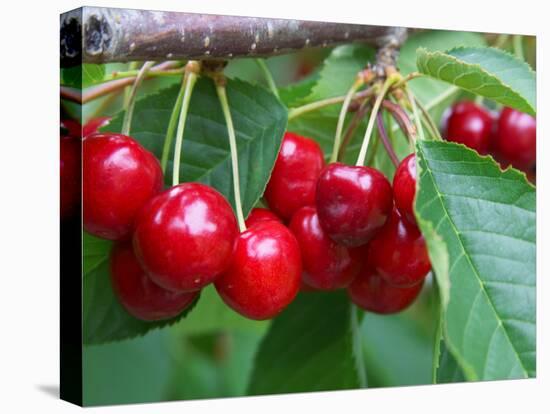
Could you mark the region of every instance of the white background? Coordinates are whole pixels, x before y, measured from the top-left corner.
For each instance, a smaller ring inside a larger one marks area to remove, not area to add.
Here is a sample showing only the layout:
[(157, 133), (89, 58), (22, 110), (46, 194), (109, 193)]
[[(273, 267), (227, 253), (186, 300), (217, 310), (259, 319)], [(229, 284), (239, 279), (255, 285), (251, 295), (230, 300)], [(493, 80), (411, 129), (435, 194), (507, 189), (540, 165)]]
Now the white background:
[[(19, 1), (2, 2), (0, 29), (1, 80), (0, 97), (1, 113), (0, 148), (0, 319), (0, 411), (7, 413), (71, 413), (80, 409), (57, 399), (58, 379), (59, 280), (58, 269), (58, 85), (59, 76), (58, 15), (62, 12), (83, 5), (79, 1), (35, 2)], [(290, 18), (339, 22), (532, 34), (538, 35), (538, 117), (538, 161), (537, 176), (538, 214), (537, 379), (471, 384), (427, 386), (267, 397), (245, 398), (124, 406), (87, 410), (87, 412), (154, 413), (196, 412), (200, 413), (223, 412), (256, 413), (312, 411), (326, 413), (358, 411), (362, 413), (409, 413), (548, 412), (550, 387), (549, 348), (549, 267), (548, 172), (548, 132), (550, 81), (548, 12), (543, 1), (426, 1), (373, 0), (324, 2), (288, 1), (177, 1), (111, 0), (94, 1), (92, 5), (241, 15)]]

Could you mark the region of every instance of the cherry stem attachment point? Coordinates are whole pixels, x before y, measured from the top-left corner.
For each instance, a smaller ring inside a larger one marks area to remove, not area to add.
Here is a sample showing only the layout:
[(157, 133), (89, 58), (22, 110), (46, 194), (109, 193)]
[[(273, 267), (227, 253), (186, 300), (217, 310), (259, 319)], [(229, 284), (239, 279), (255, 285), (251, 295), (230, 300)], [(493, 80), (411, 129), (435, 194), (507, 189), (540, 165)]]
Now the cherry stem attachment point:
[(342, 105), (338, 120), (333, 146), (332, 153), (329, 162), (334, 162), (337, 160), (340, 146), (341, 146), (342, 134), (344, 124), (347, 113), (348, 113), (349, 105), (353, 97), (356, 92), (364, 83), (363, 78), (359, 75), (353, 84), (346, 94)]
[(374, 103), (368, 123), (367, 127), (356, 164), (356, 166), (360, 166), (364, 165), (365, 160), (371, 135), (373, 130), (376, 117), (381, 105), (388, 90), (396, 81), (400, 79), (400, 76), (390, 75), (386, 79)]
[(154, 62), (152, 61), (148, 61), (143, 64), (136, 77), (132, 86), (129, 97), (128, 102), (127, 108), (124, 116), (122, 130), (122, 135), (129, 135), (135, 103), (137, 97), (137, 93), (138, 89), (150, 68), (153, 66)]
[(226, 123), (229, 140), (231, 156), (233, 181), (235, 204), (237, 219), (240, 231), (242, 232), (246, 230), (246, 226), (241, 203), (240, 184), (238, 157), (238, 152), (236, 138), (225, 86), (226, 80), (224, 76), (221, 73), (214, 78), (216, 85), (216, 89)]
[(383, 122), (382, 112), (378, 112), (377, 117), (376, 115), (377, 125), (378, 129), (380, 138), (383, 144), (386, 151), (395, 167), (399, 166), (399, 160), (390, 142), (388, 135), (384, 126), (384, 120)]
[(193, 89), (197, 80), (200, 69), (200, 63), (191, 60), (186, 66), (187, 75), (184, 84), (184, 91), (176, 134), (176, 140), (174, 152), (174, 160), (172, 180), (172, 185), (176, 186), (179, 182), (180, 164), (184, 130)]
[(267, 83), (269, 88), (274, 95), (279, 99), (279, 93), (276, 84), (272, 75), (264, 59), (259, 58), (255, 59), (255, 60), (261, 71)]

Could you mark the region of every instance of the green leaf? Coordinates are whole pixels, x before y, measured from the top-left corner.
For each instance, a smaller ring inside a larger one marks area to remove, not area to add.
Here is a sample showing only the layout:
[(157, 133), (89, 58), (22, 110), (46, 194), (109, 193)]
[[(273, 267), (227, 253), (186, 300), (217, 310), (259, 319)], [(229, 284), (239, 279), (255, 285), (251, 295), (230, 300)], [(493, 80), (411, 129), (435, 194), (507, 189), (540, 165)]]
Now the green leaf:
[(361, 383), (361, 376), (358, 371), (364, 368), (357, 366), (357, 361), (354, 355), (354, 336), (352, 332), (352, 308), (344, 291), (326, 293), (314, 292), (300, 294), (294, 302), (273, 321), (270, 329), (261, 344), (255, 362), (255, 366), (249, 386), (249, 394), (256, 395), (266, 394), (334, 390), (357, 388), (366, 385)]
[(170, 375), (174, 365), (172, 356), (169, 351), (166, 331), (155, 331), (149, 335), (131, 340), (96, 346), (83, 346), (82, 376), (83, 406), (90, 406), (152, 402), (157, 402), (165, 398)]
[[(305, 102), (311, 102), (332, 97), (341, 96), (345, 95), (354, 82), (358, 72), (366, 67), (368, 63), (373, 61), (375, 56), (375, 51), (371, 48), (363, 45), (355, 44), (336, 47), (325, 61), (319, 73), (318, 79)], [(337, 115), (339, 112), (339, 105), (335, 105), (332, 109)]]
[(460, 47), (444, 52), (432, 51), (422, 48), (417, 51), (417, 65), (420, 72), (455, 85), (473, 93), (486, 97), (502, 104), (533, 115), (536, 115), (536, 76), (527, 63), (516, 58), (508, 53), (496, 48), (486, 48)]
[[(237, 139), (241, 193), (243, 209), (245, 217), (262, 195), (274, 164), (287, 123), (287, 111), (271, 93), (261, 86), (255, 86), (239, 80), (228, 80), (227, 92)], [(213, 83), (210, 79), (200, 79), (195, 86), (191, 100), (184, 136), (180, 172), (180, 182), (198, 181), (212, 186), (219, 191), (234, 205), (230, 150), (225, 122)], [(178, 92), (179, 86), (175, 85), (156, 94), (146, 96), (136, 102), (134, 119), (130, 134), (160, 158), (168, 123)], [(106, 129), (113, 131), (120, 131), (124, 113), (119, 113)], [(172, 170), (172, 163), (170, 162), (164, 179), (167, 184), (171, 184)], [(173, 151), (168, 159), (173, 159)]]
[(84, 278), (83, 283), (83, 344), (97, 344), (121, 340), (143, 335), (152, 329), (171, 325), (188, 314), (197, 302), (198, 298), (191, 305), (175, 318), (157, 322), (144, 322), (133, 317), (125, 310), (114, 295), (111, 284), (109, 269), (109, 256), (112, 243), (94, 237), (84, 232), (83, 245), (84, 254), (83, 259)]
[(407, 310), (406, 312), (392, 315), (380, 315), (369, 312), (365, 313), (361, 329), (367, 369), (369, 377), (369, 387), (378, 387), (431, 384), (432, 352), (430, 335), (426, 333), (420, 322), (414, 319), (411, 311)]
[[(535, 200), (535, 188), (528, 183), (524, 175), (513, 169), (502, 171), (492, 158), (479, 156), (476, 152), (461, 145), (449, 142), (419, 141), (417, 145), (417, 157), (420, 169), (420, 187), (416, 202), (417, 217), (428, 223), (444, 242), (449, 256), (450, 296), (444, 316), (444, 330), (446, 343), (468, 380), (522, 378), (535, 375), (535, 293), (536, 223)], [(439, 254), (428, 241), (431, 258)]]
[(84, 64), (68, 68), (62, 69), (62, 85), (82, 89), (88, 87), (103, 80), (105, 73), (105, 65), (99, 64)]
[(450, 352), (446, 346), (444, 341), (442, 339), (440, 345), (440, 351), (438, 368), (436, 374), (436, 383), (446, 383), (463, 382), (466, 380), (463, 373), (460, 368), (455, 359)]
[[(398, 67), (402, 74), (406, 75), (417, 70), (416, 59), (416, 52), (418, 48), (425, 48), (432, 51), (442, 51), (461, 46), (484, 46), (486, 43), (484, 37), (480, 34), (469, 32), (441, 31), (428, 31), (416, 33), (409, 37), (401, 49), (398, 60)], [(430, 112), (433, 119), (438, 122), (443, 112), (457, 96), (460, 91), (460, 89), (445, 82), (434, 79), (422, 78), (418, 78), (411, 81), (409, 84), (415, 95)]]
[(290, 108), (298, 106), (306, 102), (306, 98), (310, 95), (313, 88), (317, 82), (319, 77), (318, 72), (299, 82), (278, 89), (281, 101), (284, 103), (287, 108)]

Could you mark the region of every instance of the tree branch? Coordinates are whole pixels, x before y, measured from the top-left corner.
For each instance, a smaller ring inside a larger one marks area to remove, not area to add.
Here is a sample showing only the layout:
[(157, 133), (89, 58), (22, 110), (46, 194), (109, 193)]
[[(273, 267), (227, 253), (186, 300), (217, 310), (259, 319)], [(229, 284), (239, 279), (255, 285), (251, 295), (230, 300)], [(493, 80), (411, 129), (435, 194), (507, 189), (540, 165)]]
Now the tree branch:
[(61, 16), (61, 57), (62, 65), (74, 64), (80, 61), (87, 63), (96, 63), (175, 59), (227, 59), (239, 57), (258, 57), (276, 55), (300, 49), (319, 46), (324, 47), (340, 43), (363, 42), (378, 47), (389, 44), (400, 45), (406, 37), (406, 28), (262, 18), (243, 17), (122, 9), (84, 7)]

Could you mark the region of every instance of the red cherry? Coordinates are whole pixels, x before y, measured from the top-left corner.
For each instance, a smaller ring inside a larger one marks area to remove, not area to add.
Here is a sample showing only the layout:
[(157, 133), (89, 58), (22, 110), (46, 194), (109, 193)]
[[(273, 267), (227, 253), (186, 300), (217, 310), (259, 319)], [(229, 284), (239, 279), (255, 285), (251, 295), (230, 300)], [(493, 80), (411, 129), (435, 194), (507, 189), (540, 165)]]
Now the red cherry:
[(109, 124), (111, 119), (110, 117), (97, 117), (99, 118), (94, 118), (87, 122), (84, 126), (82, 130), (83, 137), (90, 135), (99, 131), (99, 129)]
[(229, 269), (215, 281), (216, 289), (226, 304), (239, 313), (251, 319), (260, 320), (273, 318), (292, 302), (299, 290), (302, 267), (298, 243), (290, 231), (282, 224), (275, 221), (267, 221), (258, 223), (240, 234), (235, 243), (234, 252)]
[(406, 308), (414, 301), (421, 291), (425, 279), (422, 279), (416, 284), (409, 287), (400, 287), (394, 286), (388, 283), (368, 266), (364, 266), (360, 273), (348, 288), (348, 294), (354, 304), (365, 310), (380, 314), (388, 314), (400, 312)]
[(77, 138), (81, 138), (82, 136), (82, 128), (81, 124), (77, 121), (73, 119), (62, 119), (61, 122), (62, 134), (65, 135), (65, 134), (72, 137)]
[(416, 219), (414, 213), (413, 205), (416, 192), (416, 163), (415, 154), (413, 153), (402, 160), (396, 170), (393, 181), (393, 193), (395, 204), (400, 213), (411, 223), (416, 224)]
[(81, 198), (81, 143), (80, 139), (69, 136), (62, 136), (60, 142), (60, 207), (61, 217), (65, 219), (74, 215), (79, 210)]
[(528, 114), (506, 107), (502, 109), (498, 122), (495, 143), (496, 150), (500, 156), (517, 168), (526, 170), (534, 166), (536, 161), (536, 119)]
[(306, 206), (301, 208), (294, 214), (289, 227), (296, 238), (300, 247), (303, 263), (303, 269), (302, 278), (306, 285), (321, 290), (331, 290), (345, 287), (349, 285), (359, 270), (360, 266), (359, 260), (353, 256), (348, 247), (338, 244), (328, 237), (320, 225), (315, 207)]
[(264, 208), (253, 208), (245, 222), (246, 227), (248, 228), (260, 222), (269, 221), (273, 220), (281, 223), (281, 219), (279, 217), (269, 210)]
[(162, 190), (162, 172), (158, 160), (148, 151), (132, 138), (121, 134), (97, 133), (84, 138), (83, 143), (83, 215), (84, 227), (87, 232), (102, 238), (113, 240), (119, 240), (129, 237), (132, 230), (134, 220), (139, 209), (152, 197)]
[(172, 318), (181, 313), (197, 296), (199, 292), (183, 293), (169, 291), (158, 286), (149, 278), (141, 267), (134, 254), (131, 243), (117, 243), (112, 250), (110, 259), (111, 279), (114, 292), (121, 304), (133, 316), (144, 321), (154, 321)]
[(195, 291), (210, 283), (229, 267), (234, 241), (238, 233), (237, 223), (232, 208), (226, 199), (216, 190), (206, 185), (198, 183), (184, 183), (165, 191), (152, 199), (145, 205), (137, 218), (133, 240), (136, 256), (153, 281), (166, 289), (177, 291)]
[(264, 194), (266, 200), (271, 210), (284, 219), (289, 220), (294, 212), (305, 205), (313, 205), (315, 201), (315, 193), (316, 183), (324, 164), (324, 156), (319, 144), (309, 138), (303, 137), (293, 133), (286, 132), (274, 168)]
[(466, 101), (462, 101), (453, 105), (446, 122), (446, 130), (444, 134), (447, 140), (463, 144), (475, 150), (481, 154), (486, 154), (489, 148), (493, 126), (493, 119), (491, 115), (488, 111), (472, 102)]
[(391, 185), (384, 175), (376, 169), (360, 166), (349, 166), (339, 163), (333, 163), (324, 168), (319, 178), (317, 188), (316, 203), (319, 220), (323, 228), (332, 239), (341, 244), (348, 246), (358, 246), (367, 243), (383, 225), (391, 211), (393, 203)]
[(431, 269), (431, 265), (424, 239), (418, 228), (403, 218), (395, 208), (389, 219), (380, 231), (368, 245), (368, 260), (376, 272), (390, 284), (398, 286), (410, 286), (421, 281)]

